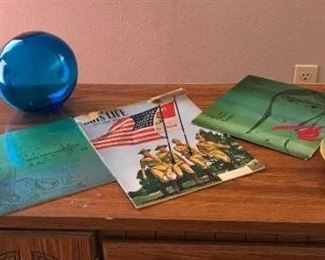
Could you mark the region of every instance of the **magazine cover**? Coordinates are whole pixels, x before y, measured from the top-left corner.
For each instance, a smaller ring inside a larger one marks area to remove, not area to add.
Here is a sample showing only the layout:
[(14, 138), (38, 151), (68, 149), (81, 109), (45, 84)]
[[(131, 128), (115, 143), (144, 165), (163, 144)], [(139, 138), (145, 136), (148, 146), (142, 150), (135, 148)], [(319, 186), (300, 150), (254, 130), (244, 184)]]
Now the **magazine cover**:
[(134, 206), (138, 208), (153, 204), (248, 174), (263, 169), (263, 165), (253, 158), (245, 149), (235, 142), (230, 136), (195, 126), (191, 124), (191, 120), (201, 112), (183, 93), (183, 90), (178, 90), (159, 97), (135, 104), (77, 117), (76, 120), (89, 138), (96, 149), (127, 194)]
[(205, 110), (197, 117), (192, 121), (197, 125), (229, 133), (234, 136), (286, 153), (305, 159), (310, 158), (317, 149), (321, 141), (325, 136), (325, 94), (298, 86), (275, 81), (253, 76), (248, 76), (230, 90), (227, 94)]
[(52, 199), (111, 182), (114, 178), (80, 129), (74, 120), (70, 118), (49, 123), (26, 129), (18, 130), (0, 135), (0, 215), (20, 209)]

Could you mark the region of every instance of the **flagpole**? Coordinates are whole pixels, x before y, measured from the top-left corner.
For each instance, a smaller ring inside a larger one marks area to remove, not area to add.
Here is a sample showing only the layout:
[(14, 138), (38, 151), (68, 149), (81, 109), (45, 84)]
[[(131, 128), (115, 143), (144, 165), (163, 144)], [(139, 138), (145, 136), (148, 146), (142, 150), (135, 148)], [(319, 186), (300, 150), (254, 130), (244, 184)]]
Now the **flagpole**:
[(179, 119), (181, 127), (185, 140), (185, 141), (188, 146), (189, 152), (192, 157), (193, 153), (188, 140), (185, 130), (182, 120), (179, 109), (177, 101), (175, 95), (174, 97), (174, 102), (176, 109)]
[(171, 157), (172, 161), (172, 164), (175, 164), (176, 163), (172, 150), (170, 143), (169, 137), (167, 131), (167, 129), (163, 115), (161, 107), (160, 100), (158, 100), (158, 103), (159, 111), (162, 121), (165, 134), (167, 142)]
[[(156, 103), (158, 104), (159, 109), (162, 120), (163, 125), (167, 141), (169, 150), (171, 155), (172, 163), (175, 164), (175, 160), (170, 143), (165, 122), (162, 112), (161, 105), (161, 100), (173, 97), (175, 101), (175, 96), (185, 93), (185, 90), (182, 88), (180, 88), (155, 97), (149, 99), (149, 102)], [(191, 156), (192, 154), (192, 152), (189, 146), (189, 151)], [(182, 124), (183, 130), (184, 128)], [(185, 134), (184, 130), (183, 131)], [(178, 112), (179, 114), (179, 111)], [(179, 117), (180, 119), (180, 116)]]

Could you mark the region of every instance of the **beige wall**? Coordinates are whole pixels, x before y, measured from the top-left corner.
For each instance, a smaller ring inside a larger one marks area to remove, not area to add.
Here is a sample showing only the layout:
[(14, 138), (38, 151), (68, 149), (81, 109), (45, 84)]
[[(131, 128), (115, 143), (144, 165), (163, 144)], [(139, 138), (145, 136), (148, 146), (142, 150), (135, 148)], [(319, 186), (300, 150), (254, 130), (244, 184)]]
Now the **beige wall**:
[(77, 55), (80, 72), (79, 82), (110, 83), (156, 83), (235, 82), (249, 73), (262, 75), (285, 81), (292, 81), (293, 65), (297, 63), (320, 65), (319, 81), (325, 82), (325, 0), (240, 0), (236, 1), (226, 0), (213, 1), (203, 0), (140, 0), (136, 1), (110, 0), (0, 0), (0, 46), (12, 37), (24, 31), (37, 30), (49, 31), (60, 36), (68, 42)]

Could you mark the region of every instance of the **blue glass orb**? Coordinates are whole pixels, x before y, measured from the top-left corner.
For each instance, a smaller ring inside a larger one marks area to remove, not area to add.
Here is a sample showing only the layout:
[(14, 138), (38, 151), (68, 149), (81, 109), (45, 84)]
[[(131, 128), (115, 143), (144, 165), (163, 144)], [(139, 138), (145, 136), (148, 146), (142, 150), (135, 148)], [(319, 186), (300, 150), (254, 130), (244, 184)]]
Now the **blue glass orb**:
[(70, 47), (61, 39), (51, 34), (43, 32), (29, 32), (20, 35), (12, 39), (4, 46), (0, 52), (0, 96), (5, 102), (14, 107), (26, 111), (42, 111), (57, 110), (72, 93), (75, 87), (77, 80), (78, 73), (77, 62), (74, 54)]

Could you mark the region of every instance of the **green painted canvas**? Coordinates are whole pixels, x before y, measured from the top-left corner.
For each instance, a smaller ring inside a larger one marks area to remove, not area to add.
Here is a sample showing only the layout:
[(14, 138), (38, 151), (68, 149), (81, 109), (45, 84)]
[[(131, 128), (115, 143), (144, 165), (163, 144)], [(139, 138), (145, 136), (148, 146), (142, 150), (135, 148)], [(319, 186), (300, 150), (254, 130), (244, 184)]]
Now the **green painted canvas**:
[(101, 160), (90, 143), (80, 130), (78, 126), (73, 119), (69, 118), (42, 125), (27, 129), (19, 130), (0, 135), (0, 215), (17, 210), (45, 201), (80, 191), (99, 185), (111, 182), (115, 179)]
[(236, 137), (240, 138), (286, 153), (305, 159), (310, 158), (318, 147), (322, 139), (325, 135), (325, 94), (295, 85), (280, 82), (254, 76), (248, 76), (235, 86), (223, 97), (209, 107), (193, 120), (195, 124), (229, 133)]

